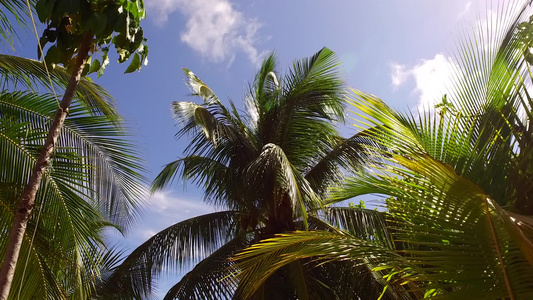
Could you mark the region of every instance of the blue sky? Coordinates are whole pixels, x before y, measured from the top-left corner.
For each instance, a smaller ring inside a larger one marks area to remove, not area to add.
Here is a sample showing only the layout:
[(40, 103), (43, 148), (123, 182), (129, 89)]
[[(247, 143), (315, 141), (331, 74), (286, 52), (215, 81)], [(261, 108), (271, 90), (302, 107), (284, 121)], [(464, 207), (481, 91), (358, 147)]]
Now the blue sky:
[[(252, 81), (263, 57), (275, 50), (283, 72), (293, 60), (312, 55), (325, 46), (336, 52), (341, 61), (347, 85), (377, 95), (393, 107), (403, 110), (432, 105), (442, 97), (442, 92), (448, 81), (449, 68), (453, 65), (453, 50), (462, 33), (482, 24), (484, 19), (491, 16), (488, 7), (497, 8), (498, 1), (422, 0), (399, 1), (299, 0), (284, 1), (186, 0), (144, 0), (147, 10), (147, 18), (142, 25), (150, 47), (149, 62), (140, 72), (124, 75), (125, 65), (111, 63), (103, 76), (95, 81), (108, 89), (117, 102), (119, 111), (127, 121), (149, 171), (146, 175), (150, 182), (166, 164), (181, 156), (188, 142), (185, 138), (178, 141), (173, 137), (177, 130), (171, 116), (170, 103), (177, 100), (196, 101), (185, 86), (182, 68), (189, 68), (213, 89), (220, 99), (231, 99), (238, 105), (242, 104), (248, 83)], [(113, 235), (109, 239), (132, 249), (160, 230), (176, 222), (211, 211), (201, 200), (201, 191), (191, 184), (178, 183), (152, 196), (139, 223), (125, 239)], [(160, 283), (161, 297), (176, 280), (176, 274)], [(28, 46), (19, 52), (35, 59), (34, 45), (29, 38)], [(341, 131), (346, 135), (355, 133), (355, 127), (347, 125)]]

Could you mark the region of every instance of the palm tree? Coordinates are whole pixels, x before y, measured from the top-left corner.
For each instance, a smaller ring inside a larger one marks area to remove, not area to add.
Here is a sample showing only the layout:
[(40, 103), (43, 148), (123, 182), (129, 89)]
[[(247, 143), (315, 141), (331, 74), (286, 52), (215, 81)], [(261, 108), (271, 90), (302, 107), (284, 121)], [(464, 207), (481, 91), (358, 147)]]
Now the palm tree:
[[(186, 150), (186, 156), (168, 164), (153, 182), (153, 191), (165, 187), (177, 176), (192, 181), (204, 189), (204, 201), (219, 207), (220, 211), (179, 222), (158, 233), (136, 249), (110, 279), (110, 286), (137, 289), (139, 294), (163, 268), (195, 264), (197, 265), (166, 293), (165, 299), (221, 299), (238, 298), (241, 293), (239, 283), (226, 278), (234, 278), (230, 269), (235, 265), (227, 259), (253, 242), (283, 232), (313, 228), (336, 230), (327, 222), (318, 218), (341, 219), (350, 213), (333, 209), (318, 214), (317, 210), (323, 206), (322, 199), (327, 188), (341, 181), (347, 172), (357, 169), (368, 156), (367, 152), (360, 151), (367, 140), (357, 135), (347, 139), (339, 136), (333, 123), (344, 120), (344, 86), (338, 75), (338, 64), (334, 53), (325, 47), (311, 57), (296, 62), (283, 79), (277, 75), (274, 54), (265, 59), (246, 99), (247, 114), (241, 114), (232, 102), (227, 109), (212, 90), (189, 70), (185, 70), (192, 93), (203, 98), (203, 103), (173, 102), (174, 115), (180, 127), (179, 136), (188, 135), (193, 138)], [(331, 294), (333, 289), (342, 290), (343, 276), (328, 276), (325, 268), (313, 268), (297, 263), (278, 272), (255, 296), (259, 299), (309, 299)], [(378, 215), (365, 219), (369, 223), (378, 223), (383, 221)], [(138, 270), (139, 262), (145, 262), (142, 270)], [(371, 273), (358, 274), (368, 279)], [(130, 264), (136, 264), (137, 268), (130, 268)]]
[(283, 235), (257, 244), (237, 256), (244, 271), (240, 274), (254, 292), (276, 269), (299, 260), (311, 258), (328, 261), (359, 261), (373, 266), (375, 271), (387, 271), (385, 278), (390, 283), (410, 286), (411, 298), (432, 297), (441, 299), (530, 299), (533, 295), (533, 224), (532, 220), (533, 170), (533, 99), (529, 93), (532, 79), (528, 55), (532, 45), (530, 32), (533, 27), (526, 4), (521, 6), (514, 3), (500, 11), (508, 13), (499, 19), (501, 23), (480, 29), (476, 36), (460, 48), (456, 57), (455, 85), (443, 98), (439, 111), (422, 112), (418, 115), (396, 113), (374, 96), (354, 90), (351, 95), (351, 103), (360, 110), (368, 128), (367, 133), (387, 150), (382, 152), (383, 163), (375, 166), (373, 171), (348, 180), (343, 190), (331, 191), (329, 202), (370, 193), (387, 195), (388, 227), (397, 247), (392, 250), (369, 243), (346, 232), (304, 232)]
[[(127, 139), (121, 120), (114, 108), (112, 100), (105, 90), (91, 81), (82, 78), (74, 95), (75, 103), (70, 113), (73, 118), (68, 121), (52, 158), (53, 169), (47, 171), (36, 200), (38, 215), (31, 217), (23, 240), (21, 260), (16, 266), (13, 289), (10, 298), (41, 299), (86, 298), (93, 290), (105, 256), (98, 253), (105, 251), (101, 231), (109, 226), (126, 229), (136, 216), (139, 201), (143, 198), (142, 179), (138, 172), (142, 170), (131, 144)], [(0, 92), (0, 187), (1, 225), (0, 254), (4, 253), (7, 245), (5, 236), (12, 224), (17, 202), (37, 157), (57, 105), (57, 100), (43, 88), (53, 84), (55, 91), (63, 91), (67, 85), (70, 75), (66, 70), (58, 66), (51, 70), (49, 78), (42, 62), (8, 55), (0, 55), (0, 74), (4, 90)], [(4, 8), (0, 14), (0, 34), (3, 38), (2, 42), (13, 47), (17, 31), (9, 21), (8, 14), (23, 26), (27, 26), (27, 10), (26, 1), (0, 1)], [(31, 0), (30, 4), (32, 8), (36, 1)]]
[[(111, 99), (104, 89), (88, 80), (82, 79), (74, 104), (70, 111), (70, 117), (66, 122), (52, 159), (53, 168), (46, 172), (36, 199), (36, 213), (30, 218), (22, 245), (20, 260), (16, 267), (10, 299), (20, 298), (25, 299), (86, 299), (94, 290), (94, 285), (99, 275), (104, 256), (100, 253), (105, 250), (102, 234), (105, 227), (126, 228), (135, 218), (139, 202), (143, 197), (142, 176), (138, 173), (142, 168), (124, 130), (120, 117), (116, 114)], [(39, 81), (48, 81), (42, 63), (24, 58), (0, 55), (0, 69), (5, 82), (11, 82), (10, 87), (16, 86), (18, 90), (0, 92), (0, 204), (1, 208), (0, 231), (5, 238), (11, 226), (19, 197), (39, 152), (57, 106), (57, 102), (52, 94), (39, 91)], [(63, 68), (57, 67), (51, 74), (57, 88), (66, 85), (69, 75)], [(5, 252), (7, 239), (0, 240), (0, 253)]]
[[(48, 25), (39, 41), (39, 56), (44, 54), (44, 46), (48, 43), (53, 44), (46, 52), (46, 63), (49, 67), (45, 72), (42, 67), (36, 71), (41, 75), (46, 74), (49, 80), (44, 86), (50, 86), (53, 92), (53, 81), (48, 73), (51, 66), (61, 64), (68, 69), (69, 76), (61, 102), (57, 101), (56, 113), (50, 123), (44, 122), (49, 132), (41, 142), (31, 141), (31, 147), (38, 147), (40, 152), (36, 159), (27, 161), (26, 165), (33, 165), (31, 173), (18, 174), (26, 176), (20, 178), (25, 187), (19, 195), (20, 200), (16, 209), (12, 209), (12, 224), (3, 253), (3, 259), (0, 271), (0, 300), (8, 299), (26, 232), (27, 227), (41, 187), (45, 188), (53, 162), (59, 163), (70, 161), (64, 156), (58, 161), (55, 157), (59, 153), (56, 148), (63, 141), (69, 141), (64, 145), (69, 147), (81, 145), (84, 139), (80, 139), (76, 145), (67, 137), (60, 137), (60, 133), (74, 99), (79, 93), (77, 89), (87, 71), (96, 71), (100, 74), (104, 67), (97, 59), (90, 67), (90, 54), (102, 50), (107, 58), (107, 45), (113, 44), (120, 53), (119, 62), (124, 62), (133, 56), (132, 62), (125, 72), (132, 72), (140, 68), (141, 62), (147, 54), (147, 47), (143, 45), (143, 32), (139, 25), (140, 20), (146, 17), (142, 1), (115, 1), (96, 4), (85, 0), (70, 1), (69, 6), (54, 2), (36, 1), (5, 1), (1, 0), (0, 4), (18, 20), (24, 23), (22, 15), (27, 4), (30, 16), (32, 2), (40, 20)], [(131, 181), (139, 176), (129, 168), (134, 167), (128, 152), (118, 156), (113, 151), (128, 150), (128, 145), (119, 140), (105, 139), (101, 140), (114, 145), (106, 150), (108, 157), (116, 161), (100, 161), (92, 167), (110, 170), (121, 171), (111, 177), (91, 177), (107, 174), (87, 168), (83, 172), (78, 166), (79, 177), (68, 177), (69, 181), (78, 184), (78, 190), (70, 191), (91, 198), (110, 197), (109, 202), (112, 207), (111, 211), (115, 211), (113, 197), (120, 196), (131, 202), (138, 189)], [(0, 15), (0, 35), (11, 39), (12, 28), (3, 11)], [(122, 129), (116, 121), (116, 114), (111, 112), (112, 118), (107, 120), (108, 125), (97, 125), (107, 127), (110, 133), (102, 128), (99, 133), (114, 134)], [(85, 114), (93, 115), (96, 119), (110, 115), (98, 115), (101, 108), (92, 109), (95, 103), (83, 102), (84, 99), (96, 99), (100, 97), (85, 97), (77, 105), (89, 107)], [(36, 64), (9, 58), (15, 68)], [(78, 277), (78, 286), (84, 286), (79, 270), (75, 272), (68, 272)], [(79, 153), (83, 158), (87, 154), (93, 154), (94, 149), (89, 151), (82, 147)], [(115, 26), (117, 21), (124, 20), (126, 26)], [(88, 130), (98, 132), (89, 125), (83, 125)], [(135, 191), (132, 195), (124, 194), (123, 190)], [(87, 278), (95, 278), (95, 274), (90, 271)], [(56, 226), (65, 228), (70, 225), (61, 223)], [(101, 107), (109, 112), (108, 104)], [(100, 145), (92, 145), (97, 148), (107, 148)], [(17, 77), (16, 82), (27, 79)], [(99, 160), (81, 161), (93, 163)], [(8, 85), (17, 86), (12, 81)], [(36, 70), (23, 70), (31, 73)], [(77, 255), (69, 255), (77, 259)], [(130, 36), (131, 31), (136, 33)], [(80, 296), (85, 296), (83, 291)], [(120, 192), (116, 193), (117, 187)]]

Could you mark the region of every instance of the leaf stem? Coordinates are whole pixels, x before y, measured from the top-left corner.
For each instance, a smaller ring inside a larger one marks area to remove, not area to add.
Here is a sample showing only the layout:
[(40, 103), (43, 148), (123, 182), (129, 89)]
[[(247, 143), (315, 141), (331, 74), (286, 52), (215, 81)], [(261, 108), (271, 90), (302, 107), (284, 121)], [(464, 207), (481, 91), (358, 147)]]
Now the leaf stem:
[(496, 233), (493, 222), (492, 221), (490, 209), (489, 204), (489, 198), (485, 196), (485, 201), (486, 213), (493, 241), (497, 254), (500, 266), (501, 266), (502, 271), (510, 300), (515, 300), (515, 299), (507, 272), (505, 266), (499, 245)]

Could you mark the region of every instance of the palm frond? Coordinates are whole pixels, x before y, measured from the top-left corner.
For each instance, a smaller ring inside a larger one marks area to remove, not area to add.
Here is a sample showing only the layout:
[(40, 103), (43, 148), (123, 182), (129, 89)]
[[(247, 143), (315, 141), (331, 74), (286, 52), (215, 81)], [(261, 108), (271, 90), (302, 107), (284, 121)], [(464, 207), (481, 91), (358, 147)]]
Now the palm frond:
[[(29, 23), (28, 8), (25, 0), (0, 0), (0, 6), (3, 7), (0, 11), (0, 35), (1, 39), (0, 43), (4, 44), (4, 47), (8, 45), (12, 48), (14, 48), (14, 43), (19, 37), (16, 31), (16, 29), (13, 25), (14, 21), (21, 27), (28, 27)], [(32, 11), (34, 6), (37, 1), (35, 0), (29, 0)]]
[[(307, 209), (315, 209), (321, 206), (316, 195), (306, 180), (294, 167), (290, 162), (281, 148), (274, 144), (268, 144), (264, 146), (262, 151), (258, 158), (250, 164), (245, 176), (250, 188), (261, 191), (260, 195), (269, 195), (268, 190), (278, 194), (274, 196), (275, 203), (263, 203), (268, 205), (275, 206), (281, 205), (284, 195), (288, 197), (295, 215), (303, 218), (305, 223), (307, 219)], [(265, 202), (270, 199), (266, 198)], [(255, 191), (248, 191), (252, 193)]]
[(236, 255), (235, 258), (241, 271), (239, 275), (240, 281), (243, 288), (242, 292), (244, 297), (251, 295), (275, 272), (280, 268), (296, 261), (309, 258), (323, 262), (346, 261), (356, 261), (362, 264), (368, 257), (372, 260), (368, 262), (376, 266), (386, 263), (390, 266), (392, 261), (402, 262), (402, 258), (389, 249), (368, 241), (362, 240), (345, 233), (313, 231), (309, 232), (301, 231), (289, 234), (281, 234), (274, 238), (264, 240), (257, 244)]
[[(273, 103), (276, 123), (274, 142), (284, 149), (290, 161), (302, 172), (310, 165), (309, 160), (328, 150), (329, 136), (335, 136), (336, 132), (333, 123), (344, 120), (344, 95), (343, 84), (338, 75), (338, 63), (334, 53), (328, 48), (324, 48), (309, 59), (305, 59), (295, 62), (290, 72), (282, 82), (284, 93), (277, 103)], [(272, 126), (270, 122), (265, 126)], [(303, 135), (306, 139), (299, 139)], [(266, 128), (262, 130), (270, 130)]]
[(388, 223), (387, 218), (391, 218), (388, 213), (375, 210), (340, 207), (327, 207), (320, 211), (321, 217), (336, 228), (343, 230), (358, 238), (369, 241), (372, 241), (390, 249), (394, 249), (394, 247), (391, 232), (387, 229)]
[[(344, 139), (340, 137), (335, 127), (335, 122), (344, 121), (344, 86), (339, 74), (337, 59), (331, 50), (324, 48), (312, 57), (295, 62), (292, 69), (284, 77), (277, 74), (275, 55), (270, 55), (265, 59), (245, 100), (248, 114), (242, 114), (231, 101), (227, 108), (209, 87), (189, 70), (185, 69), (187, 83), (193, 95), (202, 97), (202, 104), (187, 102), (173, 102), (174, 116), (179, 126), (178, 137), (188, 134), (192, 140), (185, 150), (185, 156), (168, 164), (153, 183), (153, 189), (163, 188), (176, 178), (192, 180), (195, 184), (204, 188), (204, 199), (222, 208), (238, 211), (239, 216), (235, 216), (235, 226), (244, 232), (255, 232), (254, 240), (301, 228), (323, 228), (332, 231), (332, 226), (314, 216), (309, 216), (307, 211), (315, 211), (324, 205), (318, 195), (325, 195), (329, 186), (339, 183), (344, 176), (360, 166), (367, 154), (362, 145), (371, 142), (360, 136)], [(298, 262), (279, 271), (261, 287), (256, 297), (277, 297), (283, 299), (320, 297), (334, 294), (321, 279), (310, 276), (312, 268)], [(216, 286), (206, 287), (204, 280), (210, 280), (210, 271), (202, 278), (197, 271), (187, 281), (189, 293), (216, 290)], [(238, 298), (241, 283), (236, 283), (234, 290), (228, 292)], [(184, 289), (180, 282), (171, 292), (172, 296)], [(226, 272), (229, 277), (234, 277), (228, 271), (216, 270), (218, 276)], [(202, 262), (196, 267), (202, 270), (207, 266)], [(274, 292), (270, 287), (280, 285)]]
[[(250, 94), (254, 96), (253, 98), (248, 98), (255, 109), (258, 116), (258, 118), (264, 116), (269, 109), (267, 102), (272, 101), (278, 97), (281, 89), (280, 82), (276, 73), (276, 59), (274, 54), (267, 56), (264, 60), (260, 70), (256, 75)], [(262, 123), (259, 119), (258, 123)]]
[[(71, 118), (65, 122), (62, 136), (57, 142), (57, 149), (51, 160), (51, 167), (45, 174), (36, 198), (36, 212), (30, 219), (23, 244), (21, 259), (16, 269), (12, 295), (16, 295), (23, 285), (21, 298), (85, 298), (93, 292), (95, 279), (99, 277), (101, 259), (98, 254), (103, 244), (101, 236), (103, 229), (112, 225), (106, 219), (125, 225), (131, 221), (142, 194), (142, 189), (139, 185), (138, 160), (131, 149), (131, 144), (127, 141), (122, 127), (113, 119), (91, 113), (85, 107), (75, 103), (71, 110)], [(0, 180), (3, 192), (0, 201), (6, 213), (0, 225), (4, 233), (11, 227), (16, 205), (39, 153), (56, 107), (53, 95), (28, 92), (1, 92), (0, 98)], [(2, 250), (6, 247), (4, 238), (1, 244)]]
[(421, 267), (425, 272), (414, 275), (410, 280), (419, 281), (427, 289), (438, 289), (450, 297), (462, 298), (472, 296), (488, 299), (495, 299), (504, 297), (517, 298), (529, 297), (532, 293), (533, 265), (530, 260), (533, 249), (529, 240), (522, 235), (517, 234), (520, 230), (507, 213), (502, 209), (478, 186), (456, 173), (448, 166), (428, 157), (423, 157), (416, 160), (409, 160), (398, 158), (397, 162), (406, 168), (417, 172), (405, 171), (401, 173), (402, 179), (391, 181), (390, 176), (363, 180), (362, 184), (370, 191), (395, 196), (388, 201), (389, 212), (399, 220), (392, 228), (395, 232), (394, 239), (408, 244), (402, 252), (406, 254), (410, 260)]
[(243, 192), (243, 188), (235, 174), (229, 167), (213, 159), (201, 156), (188, 156), (169, 163), (154, 180), (152, 184), (152, 191), (162, 188), (172, 182), (179, 173), (183, 180), (190, 180), (204, 189), (204, 200), (208, 203), (216, 206), (228, 208), (234, 210), (247, 209), (251, 209), (250, 204), (244, 201)]
[(309, 182), (313, 190), (318, 194), (324, 196), (328, 188), (341, 182), (345, 177), (347, 172), (353, 172), (362, 168), (362, 166), (367, 165), (369, 161), (375, 155), (370, 151), (369, 146), (375, 143), (360, 134), (355, 135), (346, 139), (338, 137), (331, 137), (330, 149), (322, 153), (315, 153), (317, 161), (304, 176)]
[[(10, 86), (15, 90), (23, 90), (37, 91), (44, 88), (51, 92), (49, 79), (45, 67), (42, 62), (35, 60), (10, 55), (0, 54), (0, 79), (5, 86)], [(78, 99), (80, 104), (96, 115), (102, 114), (112, 121), (119, 123), (122, 121), (114, 106), (114, 101), (104, 88), (96, 84), (89, 78), (82, 78), (76, 90), (75, 99)], [(64, 67), (56, 66), (49, 70), (50, 77), (54, 85), (57, 94), (66, 88), (70, 75)]]
[[(110, 220), (120, 225), (129, 225), (135, 216), (137, 207), (145, 196), (145, 192), (141, 185), (143, 178), (139, 172), (143, 170), (136, 153), (132, 148), (132, 144), (126, 139), (127, 135), (123, 127), (112, 119), (99, 115), (93, 116), (81, 105), (74, 103), (70, 111), (70, 118), (66, 120), (61, 136), (56, 143), (61, 149), (56, 152), (63, 155), (76, 154), (82, 165), (92, 167), (79, 167), (68, 172), (70, 162), (69, 158), (62, 158), (56, 154), (55, 169), (60, 171), (59, 164), (63, 163), (65, 167), (63, 179), (75, 190), (86, 197)], [(54, 97), (48, 94), (40, 95), (30, 93), (17, 92), (13, 93), (1, 93), (0, 98), (0, 117), (5, 118), (15, 118), (21, 122), (27, 122), (26, 133), (20, 133), (26, 135), (31, 132), (30, 136), (40, 134), (40, 136), (24, 139), (24, 145), (17, 146), (25, 149), (37, 151), (42, 143), (56, 109)], [(9, 180), (25, 180), (31, 170), (33, 162), (28, 161), (17, 167), (27, 173), (22, 173), (19, 178)], [(6, 156), (6, 166), (10, 163)]]
[(358, 110), (364, 135), (380, 144), (372, 149), (381, 154), (382, 162), (376, 161), (373, 171), (350, 179), (344, 189), (330, 190), (331, 202), (364, 194), (387, 195), (387, 210), (390, 216), (385, 227), (393, 241), (394, 248), (373, 244), (363, 250), (361, 241), (352, 236), (345, 240), (335, 235), (350, 236), (338, 231), (286, 234), (257, 244), (237, 256), (242, 272), (241, 281), (249, 296), (276, 270), (296, 260), (312, 259), (338, 262), (344, 260), (368, 265), (376, 272), (383, 272), (390, 287), (404, 286), (403, 294), (414, 298), (455, 299), (477, 298), (482, 299), (526, 299), (533, 296), (533, 277), (531, 228), (525, 216), (533, 213), (530, 196), (532, 162), (530, 153), (531, 121), (531, 100), (528, 89), (532, 81), (527, 60), (531, 41), (525, 42), (518, 37), (519, 26), (530, 13), (527, 3), (512, 2), (497, 7), (502, 26), (494, 19), (471, 38), (465, 37), (456, 58), (455, 83), (443, 98), (451, 105), (445, 109), (415, 115), (394, 112), (375, 96), (353, 90), (352, 103)]
[[(375, 97), (356, 91), (355, 106), (365, 113), (366, 126), (372, 127), (375, 138), (390, 150), (387, 157), (391, 164), (381, 168), (381, 173), (352, 180), (347, 191), (336, 194), (338, 199), (355, 194), (374, 193), (394, 196), (387, 201), (389, 213), (399, 220), (392, 228), (395, 240), (405, 242), (403, 252), (422, 269), (410, 278), (422, 289), (432, 292), (432, 296), (461, 298), (476, 297), (491, 299), (506, 297), (517, 298), (530, 297), (533, 291), (530, 283), (533, 270), (531, 263), (531, 242), (524, 227), (499, 206), (511, 207), (518, 202), (517, 191), (531, 188), (523, 185), (527, 172), (522, 172), (517, 181), (516, 164), (520, 159), (523, 167), (529, 163), (523, 155), (524, 145), (516, 142), (524, 137), (515, 130), (524, 123), (517, 112), (523, 109), (530, 116), (531, 107), (528, 100), (523, 52), (514, 36), (518, 22), (524, 16), (512, 17), (501, 39), (490, 41), (501, 45), (499, 50), (487, 56), (483, 51), (475, 52), (460, 62), (456, 92), (452, 94), (453, 112), (445, 112), (438, 115), (405, 116), (394, 112)], [(469, 74), (486, 74), (480, 77), (464, 78)], [(479, 95), (473, 100), (472, 95)]]
[(102, 259), (101, 272), (102, 276), (98, 280), (95, 285), (94, 299), (111, 299), (115, 300), (138, 299), (151, 299), (150, 297), (146, 297), (146, 295), (153, 292), (152, 285), (145, 284), (145, 290), (134, 287), (140, 282), (144, 281), (143, 267), (144, 261), (136, 261), (129, 266), (129, 273), (124, 278), (125, 281), (117, 281), (115, 271), (120, 268), (120, 264), (125, 258), (126, 249), (120, 249), (116, 247), (111, 247), (111, 248), (103, 250), (101, 254)]
[(222, 246), (210, 255), (201, 261), (175, 285), (168, 291), (164, 298), (165, 299), (211, 299), (215, 300), (222, 299), (231, 299), (234, 292), (237, 287), (235, 280), (228, 279), (228, 269), (232, 268), (233, 264), (230, 259), (235, 253), (245, 248), (249, 245), (249, 238), (246, 233), (237, 236)]
[(183, 266), (188, 266), (199, 262), (213, 253), (227, 242), (235, 237), (238, 229), (236, 222), (240, 217), (239, 211), (222, 211), (196, 217), (174, 224), (155, 235), (137, 248), (129, 255), (106, 281), (107, 288), (120, 293), (120, 289), (134, 289), (134, 293), (130, 292), (126, 294), (147, 295), (152, 289), (153, 281), (164, 268), (177, 270)]
[(199, 96), (204, 99), (204, 103), (208, 104), (212, 102), (218, 102), (220, 101), (216, 95), (201, 79), (196, 76), (193, 72), (186, 68), (183, 68), (184, 71), (187, 77), (186, 83), (191, 91), (193, 96)]

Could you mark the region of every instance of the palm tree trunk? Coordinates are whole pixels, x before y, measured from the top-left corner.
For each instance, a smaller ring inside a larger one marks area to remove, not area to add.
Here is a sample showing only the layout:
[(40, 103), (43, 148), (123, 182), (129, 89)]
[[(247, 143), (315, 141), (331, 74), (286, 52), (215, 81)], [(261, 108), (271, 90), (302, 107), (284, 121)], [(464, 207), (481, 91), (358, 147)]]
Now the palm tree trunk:
[(21, 246), (26, 229), (28, 221), (35, 203), (35, 197), (44, 174), (50, 163), (50, 158), (56, 147), (56, 142), (60, 134), (61, 129), (68, 114), (68, 111), (78, 84), (80, 80), (84, 65), (84, 61), (88, 54), (93, 38), (92, 32), (88, 32), (83, 39), (79, 49), (74, 69), (59, 107), (56, 113), (45, 142), (33, 170), (27, 185), (24, 190), (20, 200), (9, 236), (3, 262), (0, 271), (0, 300), (7, 300), (10, 290)]

